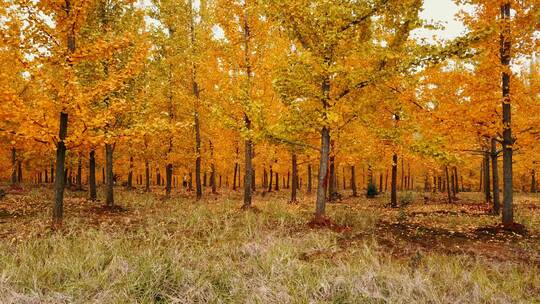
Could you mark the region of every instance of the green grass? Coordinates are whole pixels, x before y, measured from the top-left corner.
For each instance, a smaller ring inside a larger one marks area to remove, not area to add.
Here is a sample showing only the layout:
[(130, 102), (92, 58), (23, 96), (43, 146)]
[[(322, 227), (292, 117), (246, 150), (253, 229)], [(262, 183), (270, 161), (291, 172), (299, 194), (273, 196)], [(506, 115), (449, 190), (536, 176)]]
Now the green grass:
[[(311, 216), (312, 204), (307, 198), (300, 206), (287, 205), (284, 197), (277, 196), (257, 197), (256, 204), (261, 212), (239, 211), (240, 202), (233, 198), (210, 199), (198, 204), (186, 197), (162, 201), (152, 195), (119, 192), (116, 199), (129, 210), (119, 214), (91, 214), (86, 208), (90, 203), (67, 200), (65, 230), (53, 233), (46, 229), (48, 209), (26, 217), (14, 219), (0, 225), (19, 224), (26, 233), (15, 238), (4, 238), (0, 243), (0, 303), (532, 303), (540, 301), (540, 277), (538, 265), (512, 260), (500, 260), (466, 254), (455, 254), (419, 249), (415, 254), (401, 255), (403, 241), (396, 241), (393, 249), (380, 242), (376, 229), (378, 220), (397, 217), (397, 212), (371, 206), (383, 203), (361, 199), (357, 202), (329, 205), (329, 214), (336, 223), (350, 227), (346, 232), (335, 232), (329, 229), (309, 229), (306, 225)], [(35, 189), (27, 195), (38, 204), (41, 198), (51, 196)], [(449, 216), (442, 219), (444, 225), (460, 225), (477, 219), (449, 220)], [(539, 219), (531, 216), (530, 223)]]

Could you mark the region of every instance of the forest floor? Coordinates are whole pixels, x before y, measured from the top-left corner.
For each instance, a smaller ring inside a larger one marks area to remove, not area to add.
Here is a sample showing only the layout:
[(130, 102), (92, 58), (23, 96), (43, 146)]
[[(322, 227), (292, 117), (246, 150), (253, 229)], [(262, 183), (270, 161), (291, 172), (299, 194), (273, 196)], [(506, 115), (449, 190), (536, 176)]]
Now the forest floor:
[(253, 210), (241, 211), (241, 191), (208, 196), (199, 203), (190, 195), (177, 193), (167, 201), (157, 194), (117, 189), (115, 198), (120, 208), (104, 209), (102, 203), (86, 201), (86, 192), (66, 192), (64, 228), (59, 231), (50, 230), (50, 206), (54, 195), (51, 187), (25, 187), (21, 190), (10, 190), (0, 202), (0, 303), (540, 303), (540, 196), (536, 194), (516, 194), (515, 218), (526, 230), (513, 232), (499, 229), (500, 216), (491, 216), (479, 193), (460, 193), (455, 204), (446, 204), (443, 194), (399, 193), (400, 200), (409, 204), (393, 210), (387, 206), (388, 198), (385, 193), (374, 199), (348, 197), (339, 202), (328, 204), (327, 212), (333, 223), (325, 227), (309, 225), (314, 209), (314, 196), (303, 196), (298, 204), (288, 204), (288, 191), (255, 196)]

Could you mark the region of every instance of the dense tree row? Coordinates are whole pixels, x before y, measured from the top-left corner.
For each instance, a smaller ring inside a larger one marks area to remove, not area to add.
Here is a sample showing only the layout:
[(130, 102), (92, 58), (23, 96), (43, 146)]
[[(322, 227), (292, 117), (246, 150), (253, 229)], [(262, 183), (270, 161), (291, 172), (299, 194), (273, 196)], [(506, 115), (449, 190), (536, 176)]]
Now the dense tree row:
[(162, 186), (168, 198), (175, 188), (194, 192), (197, 199), (218, 192), (220, 188), (243, 189), (243, 208), (252, 207), (254, 191), (263, 193), (285, 188), (291, 190), (291, 202), (297, 201), (299, 190), (316, 193), (315, 220), (324, 220), (326, 202), (338, 199), (348, 188), (355, 197), (364, 187), (369, 195), (390, 190), (392, 207), (397, 207), (397, 190), (446, 191), (450, 203), (460, 191), (484, 191), (496, 214), (503, 208), (503, 223), (512, 225), (512, 192), (520, 188), (535, 192), (539, 131), (536, 115), (540, 110), (540, 74), (533, 54), (538, 51), (540, 9), (537, 1), (457, 0), (474, 6), (474, 12), (461, 16), (470, 33), (452, 41), (428, 43), (412, 38), (415, 30), (432, 26), (419, 18), (423, 0), (316, 1), (310, 0), (217, 0), (185, 1), (157, 0), (150, 3), (125, 0), (58, 0), (54, 1), (2, 0), (0, 8), (1, 43), (0, 48), (0, 131), (3, 178), (15, 185), (23, 181), (54, 183), (56, 195), (53, 211), (54, 225), (61, 225), (64, 188), (88, 189), (90, 200), (97, 200), (96, 185), (105, 184), (105, 204), (114, 207), (114, 184), (151, 191), (153, 185)]

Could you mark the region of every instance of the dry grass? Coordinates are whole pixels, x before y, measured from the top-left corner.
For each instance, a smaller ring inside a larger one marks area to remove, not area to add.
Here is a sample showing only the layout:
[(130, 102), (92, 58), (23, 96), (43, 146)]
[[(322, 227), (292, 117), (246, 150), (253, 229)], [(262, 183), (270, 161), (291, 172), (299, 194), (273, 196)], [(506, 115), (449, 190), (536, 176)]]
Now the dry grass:
[(286, 204), (286, 193), (256, 197), (256, 204), (260, 212), (240, 211), (238, 195), (229, 193), (197, 203), (180, 195), (166, 202), (151, 194), (118, 191), (117, 199), (126, 210), (119, 212), (109, 212), (83, 199), (81, 193), (69, 193), (66, 205), (66, 219), (64, 231), (52, 233), (47, 227), (49, 215), (47, 207), (53, 194), (47, 189), (34, 189), (20, 195), (11, 195), (0, 202), (0, 254), (0, 303), (529, 303), (540, 302), (539, 246), (538, 237), (538, 196), (520, 196), (516, 216), (530, 231), (525, 235), (479, 232), (478, 228), (498, 223), (498, 218), (483, 213), (476, 200), (478, 195), (461, 194), (462, 200), (451, 207), (432, 197), (427, 205), (417, 193), (413, 204), (395, 211), (384, 207), (384, 200), (348, 199), (328, 207), (330, 217), (343, 229), (337, 232), (330, 229), (311, 229), (306, 225), (312, 214), (312, 198), (306, 198), (298, 205)]

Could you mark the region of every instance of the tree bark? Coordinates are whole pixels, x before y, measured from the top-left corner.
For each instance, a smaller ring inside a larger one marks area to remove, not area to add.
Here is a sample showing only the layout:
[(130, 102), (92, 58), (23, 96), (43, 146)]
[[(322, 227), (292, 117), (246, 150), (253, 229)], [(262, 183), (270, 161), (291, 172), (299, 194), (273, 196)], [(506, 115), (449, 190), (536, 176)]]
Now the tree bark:
[(484, 154), (484, 188), (485, 202), (489, 204), (492, 201), (490, 184), (491, 180), (490, 173), (490, 168), (489, 153), (487, 150)]
[(96, 168), (95, 155), (95, 151), (93, 148), (90, 152), (89, 157), (89, 192), (90, 200), (94, 201), (97, 199), (96, 178)]
[(170, 162), (166, 167), (166, 190), (165, 194), (166, 198), (169, 198), (171, 193), (172, 184), (173, 170), (173, 166)]
[(335, 161), (335, 157), (332, 152), (329, 157), (329, 174), (328, 189), (328, 193), (329, 201), (334, 201), (337, 199), (338, 193), (337, 195), (336, 183), (336, 179), (335, 164), (334, 159)]
[(128, 173), (127, 184), (127, 188), (129, 189), (133, 189), (133, 173), (134, 167), (133, 160), (133, 156), (130, 156), (129, 165)]
[(307, 171), (307, 192), (310, 193), (312, 192), (312, 165), (310, 164), (308, 164)]
[(326, 198), (326, 189), (328, 182), (328, 164), (329, 160), (330, 140), (330, 129), (326, 126), (321, 129), (321, 145), (319, 166), (316, 205), (315, 217), (319, 219), (325, 216)]
[(497, 160), (498, 156), (497, 153), (497, 142), (495, 138), (491, 138), (491, 159), (492, 169), (493, 191), (493, 213), (497, 215), (501, 214), (500, 213), (500, 209), (499, 188), (498, 163)]
[(62, 225), (63, 215), (63, 202), (65, 183), (65, 178), (64, 174), (65, 168), (65, 161), (66, 147), (64, 141), (66, 137), (67, 133), (68, 121), (68, 114), (61, 111), (60, 115), (60, 119), (59, 140), (57, 144), (56, 166), (55, 187), (55, 201), (53, 209), (53, 228), (59, 227)]
[(291, 198), (290, 202), (293, 203), (297, 203), (297, 199), (298, 181), (298, 174), (297, 161), (297, 157), (296, 153), (293, 152), (291, 159), (292, 173), (292, 181), (291, 194)]
[(450, 184), (450, 180), (448, 166), (445, 166), (445, 174), (446, 178), (447, 190), (448, 203), (451, 204), (452, 204), (452, 192), (451, 188), (452, 188)]
[(106, 151), (106, 178), (107, 182), (106, 187), (106, 206), (109, 207), (113, 207), (114, 205), (114, 191), (113, 160), (114, 144), (107, 144), (105, 145)]
[[(244, 185), (244, 199), (243, 208), (247, 208), (251, 207), (252, 203), (252, 194), (253, 188), (252, 184), (253, 178), (253, 162), (252, 164), (253, 155), (252, 151), (253, 147), (253, 143), (251, 139), (246, 139), (245, 142), (245, 161), (244, 159), (245, 164)], [(244, 114), (244, 122), (247, 129), (250, 130), (251, 128), (251, 122), (247, 114)]]
[(22, 165), (22, 161), (20, 160), (18, 160), (17, 164), (18, 170), (17, 179), (19, 184), (21, 184), (23, 182)]
[(233, 182), (233, 191), (236, 191), (236, 185), (238, 168), (238, 164), (236, 162), (234, 167)]
[(398, 157), (396, 153), (394, 153), (392, 157), (391, 182), (391, 207), (396, 209), (397, 205), (397, 175)]
[(145, 192), (150, 192), (150, 170), (149, 161), (147, 160), (145, 160)]
[(352, 196), (354, 197), (358, 197), (357, 187), (356, 178), (355, 169), (355, 165), (351, 165), (351, 182)]
[(18, 184), (17, 169), (17, 165), (16, 148), (14, 147), (12, 147), (11, 152), (12, 169), (11, 176), (11, 185), (14, 186), (17, 184)]
[(503, 207), (503, 214), (502, 219), (504, 227), (511, 227), (513, 224), (513, 167), (512, 163), (513, 153), (513, 142), (511, 124), (511, 106), (510, 83), (510, 64), (511, 56), (510, 51), (511, 47), (510, 26), (509, 24), (510, 20), (511, 7), (510, 2), (506, 1), (501, 7), (501, 18), (505, 21), (503, 30), (501, 34), (501, 46), (500, 51), (501, 59), (501, 63), (503, 67), (502, 80), (502, 88), (503, 134), (503, 186), (504, 190)]
[(77, 168), (76, 185), (77, 189), (80, 190), (82, 189), (82, 159), (79, 154)]
[(531, 182), (530, 191), (531, 193), (535, 193), (537, 192), (536, 183), (536, 173), (535, 169), (532, 169), (531, 172)]
[(273, 169), (272, 165), (270, 165), (269, 170), (269, 179), (268, 188), (268, 192), (272, 192), (273, 180)]

